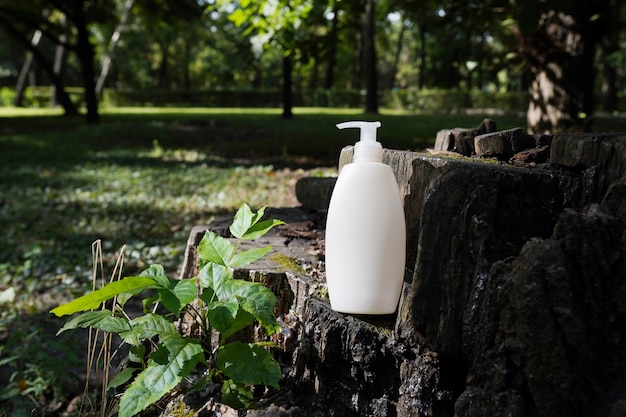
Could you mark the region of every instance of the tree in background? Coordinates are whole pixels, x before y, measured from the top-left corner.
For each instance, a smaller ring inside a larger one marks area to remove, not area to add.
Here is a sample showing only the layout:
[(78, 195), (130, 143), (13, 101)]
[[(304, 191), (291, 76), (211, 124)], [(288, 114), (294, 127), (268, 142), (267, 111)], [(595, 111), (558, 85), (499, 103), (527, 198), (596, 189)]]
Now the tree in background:
[[(75, 0), (71, 1), (49, 0), (35, 0), (26, 3), (19, 0), (5, 0), (0, 6), (0, 26), (26, 49), (30, 52), (39, 65), (44, 70), (54, 87), (58, 102), (62, 105), (66, 115), (73, 115), (78, 113), (75, 105), (65, 91), (65, 82), (61, 74), (62, 68), (58, 61), (53, 60), (44, 45), (32, 41), (29, 35), (33, 33), (39, 33), (52, 45), (66, 49), (73, 53), (80, 67), (80, 84), (84, 89), (85, 106), (87, 110), (86, 119), (88, 123), (99, 123), (98, 100), (96, 92), (96, 70), (95, 61), (96, 47), (91, 35), (96, 31), (95, 26), (104, 26), (121, 21), (118, 17), (128, 12), (132, 5), (118, 0)], [(136, 0), (138, 10), (147, 16), (146, 20), (157, 25), (185, 22), (192, 17), (200, 17), (204, 8), (194, 0), (171, 2), (160, 0)], [(164, 57), (160, 75), (167, 75), (167, 61)], [(164, 33), (166, 30), (155, 30), (155, 33)]]
[(619, 80), (619, 72), (626, 70), (626, 50), (620, 47), (620, 29), (624, 27), (626, 22), (626, 8), (621, 0), (607, 0), (606, 9), (610, 11), (603, 22), (607, 27), (606, 34), (601, 40), (600, 69), (602, 73), (601, 89), (604, 96), (602, 109), (607, 112), (614, 112), (617, 108), (618, 102)]
[[(102, 85), (104, 88), (126, 91), (169, 91), (176, 90), (189, 91), (202, 88), (213, 87), (215, 79), (221, 77), (234, 77), (239, 74), (240, 62), (248, 57), (245, 53), (237, 55), (238, 45), (225, 42), (225, 36), (221, 28), (227, 23), (225, 18), (215, 22), (210, 13), (205, 14), (205, 7), (194, 0), (161, 3), (155, 0), (134, 0), (132, 9), (118, 39), (114, 53), (110, 54), (109, 45), (124, 20), (122, 14), (117, 20), (93, 28), (94, 38), (109, 40), (107, 44), (102, 42), (98, 45), (103, 56), (110, 57), (109, 73)], [(121, 7), (117, 9), (122, 13), (130, 0), (118, 0)], [(233, 65), (230, 70), (225, 69), (226, 64)]]
[(516, 40), (508, 31), (503, 23), (503, 12), (508, 10), (500, 0), (426, 0), (417, 2), (409, 0), (388, 0), (389, 10), (398, 12), (410, 29), (406, 36), (406, 47), (414, 50), (412, 62), (404, 64), (405, 68), (411, 64), (414, 68), (415, 79), (403, 82), (402, 85), (410, 85), (419, 90), (436, 88), (472, 90), (477, 89), (495, 91), (513, 91), (517, 86), (517, 68), (519, 64), (510, 53), (517, 48)]
[[(79, 112), (65, 91), (63, 80), (58, 72), (54, 71), (54, 64), (51, 58), (45, 54), (40, 46), (41, 39), (45, 33), (47, 39), (57, 40), (63, 37), (63, 32), (59, 33), (59, 27), (53, 24), (60, 17), (38, 2), (33, 2), (27, 5), (23, 2), (16, 1), (0, 4), (0, 27), (4, 28), (6, 34), (17, 44), (27, 51), (26, 58), (18, 79), (17, 94), (14, 103), (19, 105), (26, 80), (26, 76), (34, 59), (48, 75), (51, 83), (55, 86), (58, 102), (63, 106), (66, 115), (75, 115)], [(49, 26), (44, 33), (44, 26)]]
[(365, 108), (365, 112), (374, 114), (378, 113), (378, 82), (377, 59), (375, 36), (375, 18), (376, 14), (375, 9), (375, 0), (365, 0), (361, 20), (361, 28), (362, 32), (361, 36), (363, 47), (363, 61), (365, 76), (366, 87)]
[(125, 0), (123, 4), (120, 17), (112, 34), (106, 50), (103, 54), (101, 71), (96, 83), (96, 93), (100, 96), (109, 73), (112, 62), (112, 58), (121, 36), (126, 29), (129, 16), (135, 0)]
[[(604, 111), (614, 111), (626, 76), (625, 3), (619, 0), (426, 0), (422, 1), (390, 0), (371, 0), (182, 0), (174, 2), (167, 0), (1, 0), (0, 5), (0, 35), (12, 37), (9, 45), (21, 45), (23, 53), (0, 51), (0, 81), (4, 86), (15, 75), (26, 59), (26, 50), (31, 53), (38, 84), (53, 84), (67, 115), (77, 110), (65, 92), (63, 86), (84, 86), (89, 118), (97, 121), (97, 96), (91, 93), (92, 73), (109, 74), (99, 85), (110, 90), (140, 90), (160, 103), (154, 91), (222, 90), (221, 97), (252, 89), (272, 93), (282, 87), (283, 117), (289, 117), (297, 93), (309, 103), (355, 106), (362, 102), (368, 112), (377, 112), (379, 94), (395, 88), (407, 89), (390, 97), (401, 97), (409, 108), (414, 97), (417, 106), (425, 89), (456, 89), (469, 100), (471, 91), (530, 92), (532, 97), (529, 126), (542, 130), (568, 129), (599, 108), (593, 97), (602, 91)], [(449, 103), (456, 108), (473, 103)], [(32, 41), (39, 30), (39, 44)]]
[(204, 6), (195, 0), (179, 0), (175, 1), (163, 0), (136, 0), (137, 6), (136, 13), (141, 25), (143, 38), (149, 41), (153, 48), (152, 55), (154, 59), (152, 63), (157, 88), (165, 90), (173, 87), (183, 90), (189, 90), (191, 86), (189, 70), (192, 50), (194, 45), (202, 35), (199, 30), (199, 22), (206, 19), (204, 15)]
[(595, 60), (596, 48), (601, 46), (601, 41), (611, 34), (610, 15), (620, 11), (608, 9), (606, 0), (576, 0), (543, 2), (536, 0), (519, 2), (519, 19), (520, 51), (531, 75), (529, 108), (527, 113), (528, 131), (535, 133), (551, 132), (575, 129), (589, 129), (588, 117), (595, 111), (594, 92), (597, 72)]
[[(299, 58), (302, 64), (313, 59), (311, 79), (317, 79), (317, 60), (321, 56), (327, 57), (326, 88), (331, 88), (335, 78), (335, 71), (339, 33), (344, 28), (351, 28), (350, 32), (354, 34), (355, 69), (352, 77), (359, 88), (362, 77), (365, 81), (365, 112), (378, 113), (378, 78), (375, 29), (377, 20), (374, 0), (353, 0), (345, 2), (342, 6), (336, 1), (323, 2), (274, 0), (244, 1), (235, 2), (227, 0), (219, 3), (221, 11), (229, 14), (229, 19), (237, 25), (246, 28), (245, 34), (250, 36), (251, 46), (257, 58), (270, 47), (278, 47), (282, 54), (283, 118), (292, 118), (293, 96), (293, 79), (294, 59)], [(346, 23), (342, 25), (341, 19), (345, 19)]]
[(61, 68), (55, 67), (54, 62), (37, 43), (32, 42), (28, 34), (39, 31), (53, 45), (61, 46), (74, 53), (81, 69), (81, 82), (84, 88), (85, 103), (87, 110), (86, 119), (89, 124), (99, 122), (98, 105), (95, 88), (94, 47), (91, 42), (89, 26), (95, 22), (101, 22), (112, 17), (111, 10), (114, 10), (114, 4), (110, 1), (75, 0), (70, 2), (54, 0), (35, 0), (26, 3), (18, 0), (6, 0), (0, 7), (0, 26), (27, 49), (45, 72), (54, 86), (58, 101), (68, 115), (77, 114), (76, 107), (65, 92), (63, 79), (60, 74)]
[[(413, 31), (417, 33), (418, 40), (415, 44), (416, 53), (415, 60), (415, 64), (418, 68), (417, 89), (423, 89), (426, 87), (427, 59), (427, 34), (434, 30), (436, 26), (438, 2), (433, 0), (426, 0), (417, 2), (409, 0), (393, 0), (390, 5), (391, 9), (398, 10), (403, 20), (402, 30), (406, 26), (407, 22), (411, 22)], [(397, 54), (401, 50), (399, 47)]]
[(293, 66), (293, 59), (301, 42), (301, 33), (304, 20), (308, 17), (309, 13), (313, 7), (313, 3), (308, 0), (291, 1), (287, 0), (259, 0), (255, 1), (247, 0), (235, 2), (228, 0), (218, 2), (220, 10), (229, 14), (229, 18), (235, 25), (246, 28), (245, 34), (250, 35), (251, 48), (257, 58), (263, 54), (264, 50), (273, 46), (278, 47), (282, 54), (282, 70), (283, 112), (282, 117), (288, 119), (292, 117), (293, 99), (293, 82), (292, 78)]

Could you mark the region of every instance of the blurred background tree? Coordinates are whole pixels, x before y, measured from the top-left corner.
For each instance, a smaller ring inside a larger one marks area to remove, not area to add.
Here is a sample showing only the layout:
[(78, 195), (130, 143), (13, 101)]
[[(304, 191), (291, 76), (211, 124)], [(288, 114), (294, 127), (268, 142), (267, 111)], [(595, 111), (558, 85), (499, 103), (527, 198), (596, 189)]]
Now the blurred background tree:
[[(620, 0), (426, 0), (418, 2), (403, 0), (297, 0), (183, 0), (174, 2), (163, 0), (1, 0), (0, 11), (0, 87), (15, 88), (16, 100), (25, 86), (54, 86), (53, 98), (69, 114), (75, 114), (79, 105), (86, 108), (88, 121), (98, 122), (98, 101), (110, 93), (157, 105), (183, 103), (197, 105), (282, 105), (284, 117), (290, 117), (292, 105), (362, 106), (366, 112), (377, 113), (382, 98), (385, 104), (416, 110), (436, 90), (454, 94), (442, 96), (451, 108), (477, 106), (474, 94), (522, 95), (528, 104), (528, 127), (532, 132), (590, 128), (596, 111), (613, 112), (621, 110), (626, 74), (626, 6)], [(82, 97), (78, 98), (69, 87), (81, 87)]]
[[(527, 118), (529, 130), (536, 133), (548, 132), (556, 130), (579, 129), (585, 130), (596, 107), (596, 84), (599, 80), (605, 86), (607, 98), (616, 93), (615, 78), (610, 79), (613, 68), (606, 60), (606, 56), (616, 52), (616, 33), (619, 29), (620, 6), (616, 1), (594, 0), (574, 0), (545, 2), (538, 0), (519, 2), (516, 8), (518, 17), (516, 28), (520, 44), (519, 49), (530, 77), (530, 100)], [(599, 68), (604, 68), (607, 72), (602, 73)]]

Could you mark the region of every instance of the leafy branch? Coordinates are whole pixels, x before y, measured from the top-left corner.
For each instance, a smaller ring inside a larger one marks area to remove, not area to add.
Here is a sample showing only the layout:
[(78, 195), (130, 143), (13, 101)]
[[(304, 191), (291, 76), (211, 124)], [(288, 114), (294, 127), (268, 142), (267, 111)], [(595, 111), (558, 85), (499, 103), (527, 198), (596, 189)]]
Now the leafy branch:
[[(271, 246), (240, 251), (242, 240), (255, 240), (283, 222), (278, 220), (262, 220), (266, 208), (254, 212), (244, 203), (234, 216), (230, 231), (237, 240), (236, 245), (211, 231), (206, 232), (198, 247), (200, 265), (199, 274), (195, 278), (177, 280), (167, 277), (162, 265), (154, 264), (137, 276), (126, 277), (55, 308), (51, 312), (59, 317), (77, 313), (81, 313), (67, 321), (57, 334), (72, 329), (89, 327), (105, 332), (118, 334), (123, 341), (130, 345), (129, 361), (135, 365), (125, 369), (109, 382), (109, 388), (125, 386), (119, 405), (119, 417), (130, 417), (140, 412), (174, 389), (201, 364), (208, 368), (207, 377), (202, 383), (221, 383), (222, 401), (236, 408), (247, 408), (252, 398), (251, 385), (266, 385), (278, 388), (282, 373), (278, 364), (267, 350), (268, 343), (244, 343), (240, 341), (230, 341), (228, 337), (258, 321), (270, 335), (280, 330), (273, 310), (277, 300), (271, 290), (261, 284), (233, 278), (233, 268), (244, 266), (262, 258), (271, 250)], [(188, 316), (203, 329), (204, 338), (182, 335), (175, 324), (182, 316)], [(144, 314), (131, 319), (124, 311), (125, 303), (133, 296), (144, 294), (147, 289), (153, 292), (143, 298)], [(155, 348), (149, 353), (144, 342), (151, 340)], [(167, 310), (167, 314), (158, 314), (157, 305), (161, 305)], [(217, 342), (213, 342), (212, 332), (218, 332)], [(105, 306), (111, 299), (113, 306), (110, 310)]]

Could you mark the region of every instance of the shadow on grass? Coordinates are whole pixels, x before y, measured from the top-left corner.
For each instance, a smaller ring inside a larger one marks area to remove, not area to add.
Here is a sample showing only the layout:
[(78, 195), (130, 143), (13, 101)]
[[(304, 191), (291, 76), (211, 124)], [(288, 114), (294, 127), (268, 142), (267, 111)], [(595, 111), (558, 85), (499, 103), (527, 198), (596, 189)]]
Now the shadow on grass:
[[(445, 128), (477, 126), (483, 119), (482, 115), (419, 115), (397, 114), (366, 115), (340, 108), (335, 112), (325, 109), (319, 113), (296, 109), (294, 119), (282, 119), (277, 111), (245, 109), (173, 109), (135, 109), (126, 113), (113, 109), (103, 114), (102, 123), (96, 126), (85, 126), (76, 119), (60, 116), (8, 117), (2, 118), (4, 138), (0, 139), (0, 151), (14, 161), (19, 158), (22, 163), (29, 161), (34, 163), (79, 161), (89, 159), (94, 153), (116, 151), (147, 152), (157, 146), (167, 150), (195, 150), (222, 164), (243, 165), (267, 164), (294, 169), (336, 165), (341, 149), (356, 142), (359, 136), (357, 131), (341, 131), (334, 127), (337, 123), (348, 120), (380, 120), (379, 139), (385, 148), (420, 151), (433, 145), (437, 131)], [(512, 116), (494, 117), (500, 129), (523, 126), (524, 119)], [(118, 161), (128, 164), (129, 160), (126, 155)]]

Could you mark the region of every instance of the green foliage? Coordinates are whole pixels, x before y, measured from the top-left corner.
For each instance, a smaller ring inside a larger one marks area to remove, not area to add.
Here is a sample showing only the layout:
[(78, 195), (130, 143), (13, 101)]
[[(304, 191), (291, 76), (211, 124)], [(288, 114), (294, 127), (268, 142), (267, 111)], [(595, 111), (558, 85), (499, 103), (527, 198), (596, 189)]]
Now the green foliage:
[(253, 51), (257, 57), (261, 55), (264, 49), (268, 48), (271, 43), (277, 44), (282, 48), (285, 55), (291, 53), (296, 47), (298, 38), (303, 30), (299, 30), (313, 8), (313, 3), (309, 0), (279, 0), (241, 1), (221, 0), (217, 2), (223, 10), (234, 9), (227, 18), (237, 26), (246, 27), (244, 35), (252, 35), (250, 40)]
[[(59, 339), (47, 330), (54, 326), (49, 317), (40, 315), (29, 317), (24, 317), (15, 309), (12, 313), (20, 316), (18, 321), (8, 325), (6, 329), (7, 336), (0, 345), (0, 366), (4, 378), (0, 384), (0, 409), (10, 415), (30, 415), (32, 410), (44, 410), (51, 397), (55, 403), (63, 399), (62, 386), (67, 386), (74, 377), (68, 372), (68, 368), (78, 367), (79, 363), (75, 350), (76, 338), (69, 338)], [(0, 323), (0, 327), (4, 327), (5, 323)]]
[[(334, 88), (353, 89), (358, 93), (362, 82), (358, 71), (348, 70), (359, 66), (359, 54), (354, 53), (363, 3), (358, 1), (264, 0), (236, 0), (186, 1), (136, 0), (114, 51), (115, 83), (110, 79), (106, 86), (117, 90), (103, 96), (103, 102), (126, 104), (143, 102), (158, 106), (186, 101), (199, 106), (265, 105), (271, 102), (255, 94), (258, 90), (272, 88), (279, 83), (282, 55), (292, 53), (298, 72), (298, 86), (309, 89), (304, 95), (322, 97)], [(376, 40), (379, 86), (382, 93), (396, 89), (457, 88), (467, 90), (524, 91), (526, 85), (519, 49), (520, 36), (536, 29), (540, 13), (549, 7), (568, 12), (573, 10), (594, 12), (583, 21), (591, 24), (599, 20), (608, 22), (597, 35), (606, 41), (597, 47), (609, 59), (596, 59), (596, 65), (613, 66), (626, 26), (617, 24), (624, 13), (624, 2), (588, 1), (489, 0), (480, 2), (395, 0), (376, 2)], [(7, 52), (0, 52), (0, 79), (3, 85), (13, 85), (20, 66), (15, 51), (24, 50), (18, 39), (32, 36), (33, 29), (40, 26), (48, 36), (76, 33), (74, 21), (59, 18), (66, 2), (4, 0), (0, 13), (6, 25), (14, 25), (20, 36), (1, 38)], [(126, 1), (121, 0), (83, 1), (88, 13), (88, 28), (95, 51), (95, 62), (101, 62), (111, 46), (111, 35), (120, 23)], [(80, 60), (70, 53), (62, 79), (66, 86), (81, 85)], [(49, 91), (42, 95), (43, 85), (39, 91), (29, 91), (24, 106), (49, 106)], [(219, 94), (230, 87), (250, 93), (248, 101), (228, 98), (239, 94)], [(324, 100), (341, 106), (346, 100), (334, 101), (335, 97), (314, 100), (320, 106)], [(594, 6), (609, 4), (610, 13), (597, 13)], [(624, 72), (618, 65), (616, 86), (623, 84)], [(80, 107), (81, 95), (70, 92), (72, 99)], [(210, 89), (218, 94), (186, 94)], [(48, 53), (49, 43), (41, 43), (42, 53)], [(0, 94), (0, 102), (8, 103), (8, 95)], [(322, 69), (326, 68), (332, 73), (322, 79)], [(263, 55), (262, 59), (255, 58), (251, 50)]]
[(153, 352), (146, 366), (126, 389), (120, 400), (119, 411), (119, 417), (132, 416), (159, 400), (163, 396), (175, 388), (182, 379), (193, 371), (198, 363), (203, 360), (204, 352), (198, 341), (188, 337), (167, 334), (160, 338), (159, 349)]
[[(282, 374), (279, 366), (267, 349), (272, 344), (229, 341), (230, 336), (257, 320), (270, 335), (280, 329), (273, 312), (276, 301), (274, 294), (261, 284), (232, 278), (232, 268), (246, 265), (263, 257), (272, 247), (239, 251), (240, 241), (257, 239), (282, 222), (278, 220), (263, 220), (265, 207), (254, 212), (244, 203), (237, 212), (230, 228), (232, 234), (238, 239), (236, 245), (208, 230), (197, 248), (201, 268), (196, 278), (179, 280), (168, 278), (162, 266), (153, 265), (137, 276), (126, 277), (51, 310), (57, 316), (81, 313), (67, 321), (58, 333), (71, 329), (90, 327), (105, 332), (118, 334), (124, 342), (131, 346), (129, 360), (140, 365), (139, 371), (129, 368), (112, 380), (109, 387), (118, 387), (129, 382), (120, 400), (119, 417), (130, 417), (140, 412), (174, 389), (201, 364), (210, 369), (211, 382), (222, 383), (222, 401), (234, 407), (243, 408), (248, 407), (252, 398), (250, 385), (266, 385), (277, 387)], [(131, 319), (123, 310), (128, 297), (143, 294), (147, 289), (153, 292), (143, 298), (144, 314)], [(175, 324), (183, 315), (191, 317), (201, 330), (202, 338), (181, 335)], [(145, 352), (145, 340), (151, 340), (157, 348), (150, 352)], [(167, 313), (158, 315), (156, 305), (163, 305)], [(217, 346), (213, 345), (213, 332), (219, 334)], [(113, 300), (113, 309), (105, 308), (109, 300)]]
[(123, 293), (152, 288), (158, 288), (157, 282), (151, 277), (138, 276), (140, 277), (129, 277), (122, 280), (113, 282), (107, 286), (78, 298), (67, 304), (62, 305), (50, 311), (59, 317), (65, 315), (96, 308), (105, 301)]
[(1, 87), (0, 90), (0, 106), (12, 106), (15, 94), (15, 93), (13, 89), (6, 87)]

